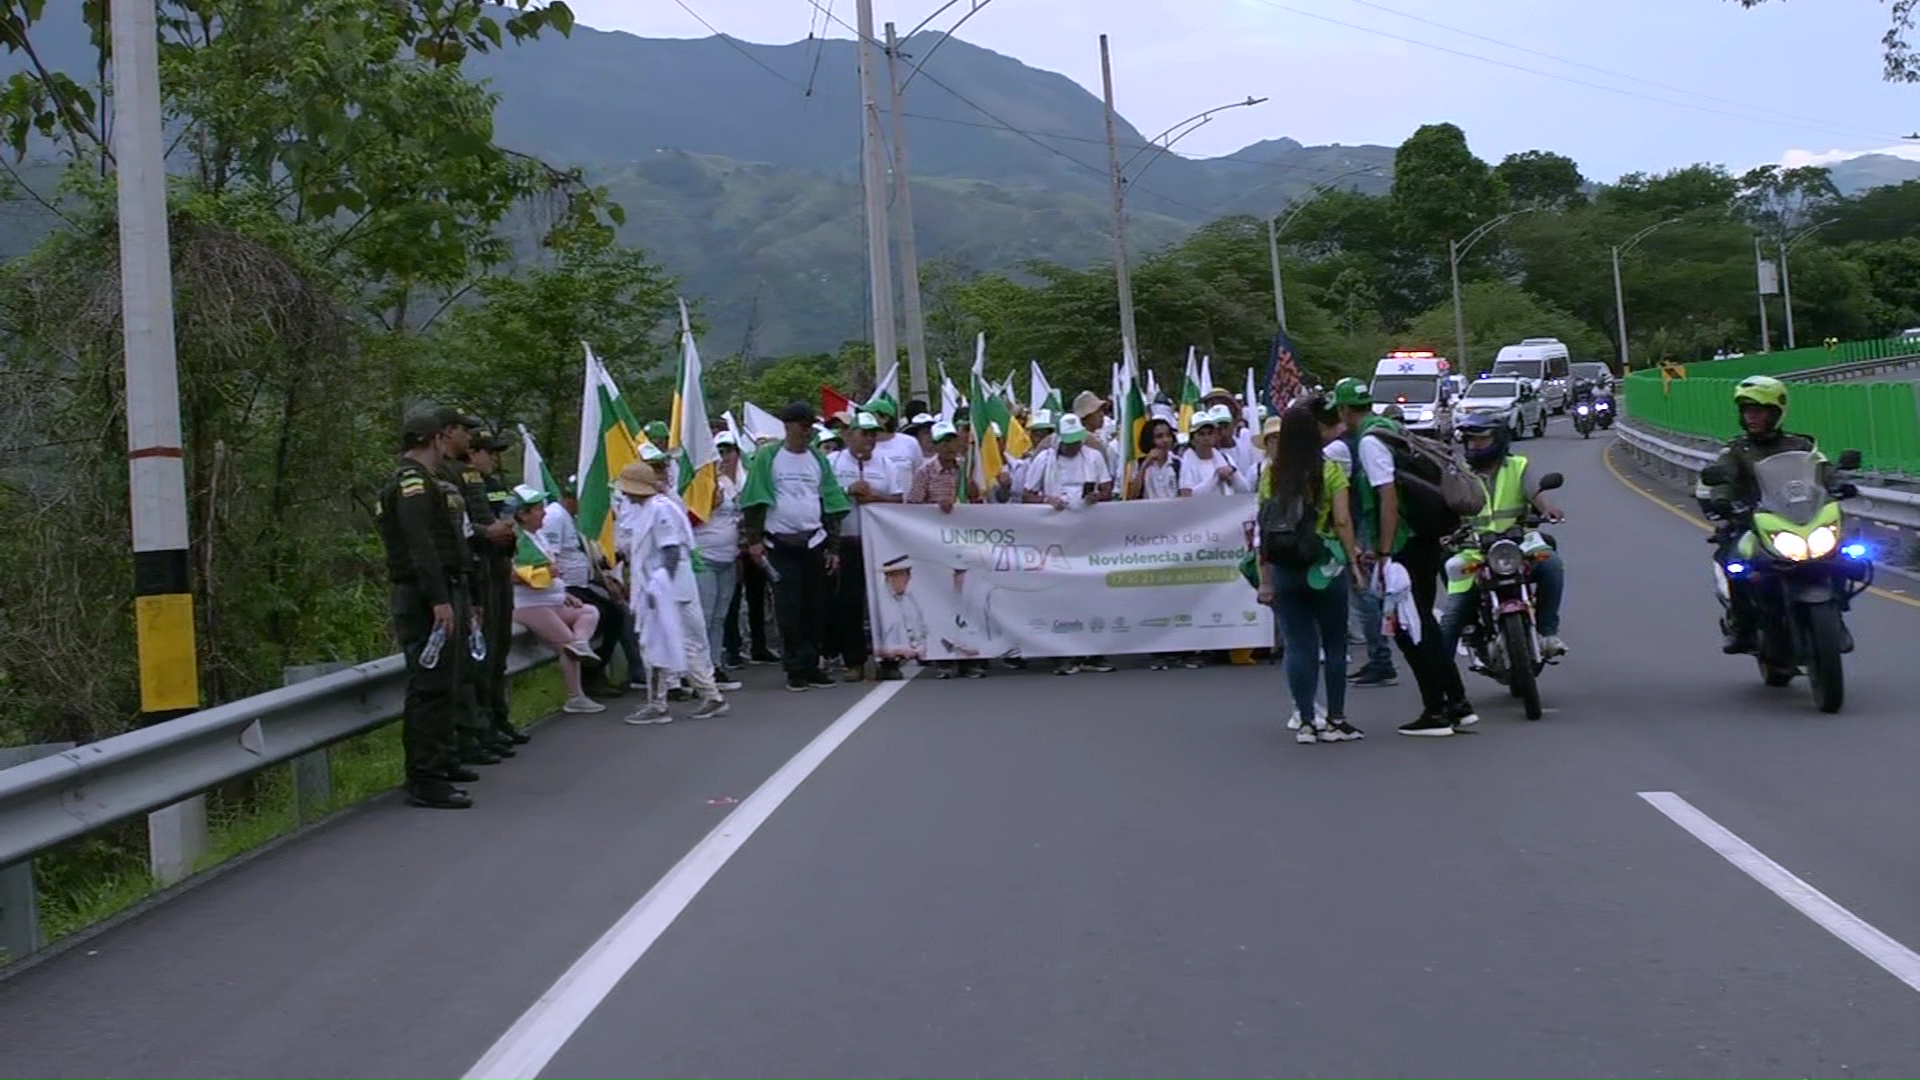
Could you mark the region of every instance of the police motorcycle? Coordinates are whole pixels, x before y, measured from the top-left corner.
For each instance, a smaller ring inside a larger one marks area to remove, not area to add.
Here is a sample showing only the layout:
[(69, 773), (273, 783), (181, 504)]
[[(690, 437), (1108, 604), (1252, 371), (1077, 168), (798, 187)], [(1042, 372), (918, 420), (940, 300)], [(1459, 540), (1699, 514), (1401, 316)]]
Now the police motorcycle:
[[(1837, 477), (1822, 477), (1823, 457), (1811, 451), (1788, 451), (1762, 459), (1752, 466), (1759, 498), (1753, 506), (1722, 501), (1709, 508), (1724, 522), (1709, 541), (1716, 545), (1715, 577), (1725, 625), (1732, 625), (1732, 584), (1738, 581), (1753, 607), (1752, 653), (1767, 687), (1783, 687), (1804, 671), (1820, 712), (1837, 713), (1844, 703), (1843, 655), (1853, 650), (1853, 639), (1843, 620), (1852, 598), (1869, 588), (1875, 575), (1870, 546), (1847, 535), (1840, 501), (1858, 495), (1857, 486)], [(1726, 467), (1716, 463), (1701, 471), (1703, 485), (1725, 485), (1733, 479)], [(1836, 462), (1842, 473), (1860, 468), (1861, 452), (1847, 449)]]
[[(1537, 531), (1544, 518), (1531, 507), (1506, 530), (1481, 532), (1469, 521), (1447, 543), (1457, 553), (1446, 565), (1449, 578), (1472, 574), (1475, 599), (1472, 618), (1461, 628), (1460, 642), (1468, 648), (1470, 669), (1503, 684), (1521, 701), (1528, 720), (1539, 720), (1543, 714), (1537, 678), (1547, 665), (1558, 661), (1544, 657), (1535, 623), (1533, 565), (1550, 557), (1557, 548), (1553, 538)], [(1565, 484), (1562, 474), (1555, 472), (1540, 478), (1539, 491), (1557, 490)]]
[(1589, 438), (1596, 425), (1596, 409), (1592, 398), (1581, 398), (1572, 407), (1574, 429), (1584, 438)]
[(1598, 427), (1604, 430), (1612, 427), (1615, 420), (1614, 402), (1611, 392), (1603, 390), (1596, 393), (1592, 401), (1593, 414)]

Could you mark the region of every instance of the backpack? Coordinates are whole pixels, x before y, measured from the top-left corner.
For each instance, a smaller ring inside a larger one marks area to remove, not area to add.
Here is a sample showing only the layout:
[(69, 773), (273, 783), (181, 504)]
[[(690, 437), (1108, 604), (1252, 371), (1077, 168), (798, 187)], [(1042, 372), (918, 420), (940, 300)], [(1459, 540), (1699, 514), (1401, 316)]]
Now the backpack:
[(1450, 445), (1409, 431), (1390, 422), (1365, 425), (1360, 435), (1377, 437), (1392, 454), (1399, 497), (1400, 516), (1414, 536), (1436, 539), (1451, 535), (1466, 520), (1482, 512), (1488, 496), (1459, 451)]
[(1261, 540), (1263, 560), (1273, 565), (1304, 569), (1317, 564), (1326, 556), (1326, 546), (1317, 529), (1317, 509), (1301, 494), (1285, 500), (1268, 496), (1261, 500), (1257, 516)]

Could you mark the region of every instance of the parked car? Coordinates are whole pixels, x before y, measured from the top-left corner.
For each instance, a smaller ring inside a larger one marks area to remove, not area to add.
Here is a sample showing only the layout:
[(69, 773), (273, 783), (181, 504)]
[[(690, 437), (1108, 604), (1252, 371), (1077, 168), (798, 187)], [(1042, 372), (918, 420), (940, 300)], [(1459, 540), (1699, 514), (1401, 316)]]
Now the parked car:
[(1471, 383), (1455, 408), (1455, 420), (1470, 415), (1492, 416), (1503, 420), (1516, 438), (1539, 437), (1544, 435), (1546, 422), (1546, 403), (1529, 378), (1484, 377)]

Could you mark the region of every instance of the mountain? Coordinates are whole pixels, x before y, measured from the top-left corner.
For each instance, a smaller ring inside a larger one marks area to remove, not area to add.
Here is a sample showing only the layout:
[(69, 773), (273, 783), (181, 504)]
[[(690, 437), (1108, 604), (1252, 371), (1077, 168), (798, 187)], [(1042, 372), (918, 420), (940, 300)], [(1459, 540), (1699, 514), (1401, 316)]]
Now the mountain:
[(1888, 154), (1871, 153), (1827, 165), (1834, 184), (1843, 195), (1856, 195), (1871, 189), (1895, 185), (1920, 178), (1920, 161)]

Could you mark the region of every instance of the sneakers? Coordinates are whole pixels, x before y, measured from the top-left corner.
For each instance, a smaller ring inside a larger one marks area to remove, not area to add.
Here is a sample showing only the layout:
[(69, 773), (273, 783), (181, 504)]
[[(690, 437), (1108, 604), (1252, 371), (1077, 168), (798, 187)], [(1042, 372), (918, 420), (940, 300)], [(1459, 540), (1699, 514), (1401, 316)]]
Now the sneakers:
[(1057, 676), (1069, 676), (1078, 674), (1082, 670), (1079, 663), (1068, 660), (1063, 660), (1056, 663), (1052, 673)]
[(564, 647), (564, 651), (583, 661), (591, 661), (597, 664), (600, 659), (588, 643), (576, 640), (568, 642)]
[(1168, 670), (1170, 665), (1168, 659), (1159, 655), (1155, 655), (1149, 660), (1148, 669), (1154, 671), (1164, 671)]
[(1103, 657), (1096, 656), (1084, 659), (1080, 662), (1079, 667), (1081, 671), (1097, 673), (1111, 673), (1117, 669)]
[(1365, 736), (1364, 732), (1343, 719), (1330, 722), (1328, 729), (1319, 733), (1320, 742), (1339, 742), (1363, 740)]
[(716, 718), (727, 715), (730, 711), (730, 704), (723, 699), (715, 699), (704, 701), (687, 717), (692, 720), (703, 720)]
[(640, 726), (663, 725), (673, 723), (673, 718), (664, 705), (649, 704), (635, 711), (624, 718), (623, 722), (629, 725)]
[(1310, 727), (1301, 726), (1297, 731), (1295, 737), (1297, 744), (1315, 744), (1321, 741), (1321, 735)]
[(1191, 670), (1197, 670), (1205, 667), (1205, 661), (1201, 656), (1194, 654), (1188, 654), (1183, 656), (1178, 660), (1181, 667)]
[(1445, 711), (1444, 715), (1456, 728), (1463, 729), (1471, 728), (1479, 723), (1479, 717), (1469, 702), (1461, 701), (1449, 706)]
[(960, 673), (963, 678), (970, 679), (983, 679), (987, 673), (984, 663), (975, 663), (963, 666)]
[(750, 656), (748, 662), (752, 666), (762, 666), (781, 663), (781, 657), (778, 653), (771, 650), (754, 651)]
[(582, 694), (569, 699), (562, 705), (562, 712), (570, 714), (593, 714), (605, 711), (606, 706)]
[(1455, 722), (1449, 718), (1429, 713), (1423, 713), (1420, 717), (1398, 728), (1400, 734), (1412, 736), (1431, 737), (1447, 737), (1455, 734)]
[(1364, 688), (1389, 687), (1398, 685), (1397, 672), (1390, 666), (1375, 667), (1371, 665), (1364, 665), (1349, 678), (1352, 686)]
[(800, 673), (791, 673), (786, 678), (786, 689), (792, 692), (805, 692), (811, 689), (811, 685), (805, 675)]
[(896, 660), (892, 662), (882, 662), (878, 665), (876, 673), (876, 681), (902, 681), (905, 677), (900, 665)]
[(944, 681), (952, 679), (956, 677), (956, 669), (949, 663), (943, 662), (935, 670), (935, 679)]
[(1554, 658), (1565, 655), (1569, 650), (1564, 641), (1557, 635), (1543, 635), (1540, 639), (1542, 657), (1548, 659)]
[(714, 669), (713, 678), (716, 688), (724, 692), (739, 691), (743, 685), (729, 673), (723, 669)]
[(809, 688), (832, 688), (838, 684), (821, 669), (816, 668), (803, 676)]

